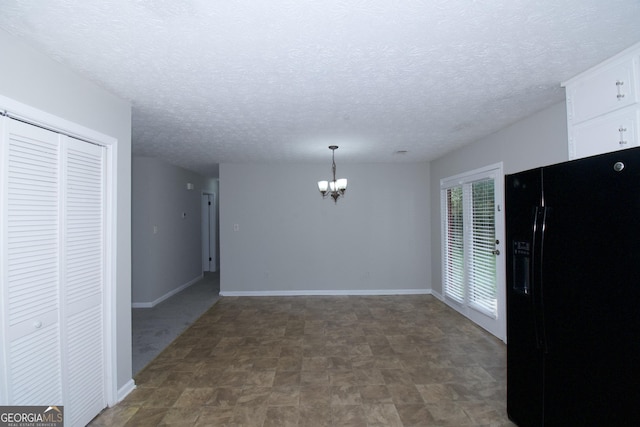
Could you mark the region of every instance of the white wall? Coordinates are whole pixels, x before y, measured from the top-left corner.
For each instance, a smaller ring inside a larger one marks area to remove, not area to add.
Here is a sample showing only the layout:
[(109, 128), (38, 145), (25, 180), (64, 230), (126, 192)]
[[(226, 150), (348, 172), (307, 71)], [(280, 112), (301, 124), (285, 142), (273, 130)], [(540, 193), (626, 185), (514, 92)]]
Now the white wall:
[[(133, 262), (132, 281), (132, 301), (135, 306), (153, 306), (202, 277), (201, 214), (201, 196), (203, 191), (216, 192), (216, 181), (206, 179), (198, 174), (153, 158), (133, 156), (132, 168), (132, 258)], [(186, 190), (187, 183), (194, 184), (194, 190)], [(153, 234), (155, 225), (158, 233)], [(182, 217), (182, 212), (186, 213), (186, 217)]]
[(524, 170), (568, 160), (568, 149), (565, 102), (561, 102), (478, 141), (431, 162), (430, 187), (431, 213), (431, 267), (431, 286), (435, 294), (442, 295), (440, 199), (440, 179), (503, 161), (504, 173), (509, 174)]
[[(346, 196), (335, 205), (331, 199), (322, 199), (317, 189), (317, 180), (326, 178), (330, 173), (330, 161), (326, 164), (288, 165), (220, 164), (220, 206), (221, 294), (282, 291), (294, 293), (320, 291), (356, 292), (398, 290), (428, 291), (429, 269), (429, 165), (425, 163), (365, 164), (338, 164), (338, 175), (350, 180)], [(238, 224), (238, 231), (233, 231), (234, 224)]]
[(131, 378), (131, 225), (130, 217), (131, 207), (131, 109), (129, 103), (114, 96), (98, 86), (74, 73), (64, 66), (37, 52), (12, 35), (0, 30), (0, 94), (19, 102), (118, 139), (117, 210), (116, 224), (117, 228), (116, 290), (117, 376), (116, 380), (118, 389), (126, 385)]

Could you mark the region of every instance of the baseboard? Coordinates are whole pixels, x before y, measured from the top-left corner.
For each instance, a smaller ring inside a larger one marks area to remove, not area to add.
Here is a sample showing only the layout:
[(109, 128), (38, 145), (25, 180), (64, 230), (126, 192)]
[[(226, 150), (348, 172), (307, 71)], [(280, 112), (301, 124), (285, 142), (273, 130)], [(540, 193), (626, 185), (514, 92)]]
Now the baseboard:
[(136, 385), (133, 379), (130, 379), (126, 384), (117, 391), (117, 401), (116, 403), (121, 401), (129, 394), (134, 390), (136, 389)]
[(430, 293), (436, 298), (441, 301), (444, 301), (444, 298), (440, 293), (432, 291)]
[(431, 294), (431, 289), (386, 289), (384, 290), (298, 290), (280, 291), (276, 290), (268, 291), (221, 291), (220, 296), (302, 296), (337, 296), (360, 295), (364, 296), (387, 295), (417, 295), (415, 294), (426, 295)]
[(132, 308), (152, 308), (158, 304), (178, 293), (192, 285), (197, 282), (203, 278), (203, 274), (201, 274), (190, 281), (179, 287), (169, 292), (155, 300), (151, 302), (136, 302), (132, 303)]

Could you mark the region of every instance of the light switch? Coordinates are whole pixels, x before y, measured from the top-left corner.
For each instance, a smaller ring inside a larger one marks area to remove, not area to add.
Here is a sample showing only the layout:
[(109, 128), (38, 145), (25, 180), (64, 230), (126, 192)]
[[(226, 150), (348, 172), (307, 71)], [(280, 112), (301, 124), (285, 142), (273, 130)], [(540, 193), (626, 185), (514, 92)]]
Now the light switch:
[(235, 232), (239, 231), (239, 224), (234, 224), (233, 227), (233, 231)]
[(155, 225), (153, 227), (153, 234), (157, 234), (158, 232), (158, 227), (159, 226)]

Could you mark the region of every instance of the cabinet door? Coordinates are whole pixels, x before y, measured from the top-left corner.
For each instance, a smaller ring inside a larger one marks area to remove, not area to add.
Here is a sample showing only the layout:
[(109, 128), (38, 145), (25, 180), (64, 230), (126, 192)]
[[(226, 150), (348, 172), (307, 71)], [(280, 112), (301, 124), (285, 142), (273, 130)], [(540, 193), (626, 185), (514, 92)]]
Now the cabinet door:
[(638, 101), (636, 83), (638, 76), (638, 57), (634, 56), (597, 71), (567, 85), (567, 101), (568, 123), (576, 124), (603, 114), (632, 105)]
[(640, 108), (633, 106), (632, 107), (603, 116), (578, 125), (569, 127), (569, 158), (574, 159), (638, 146), (638, 129)]
[(63, 276), (62, 285), (63, 307), (62, 335), (63, 343), (63, 359), (65, 366), (65, 401), (68, 409), (66, 415), (73, 425), (85, 425), (106, 406), (104, 383), (104, 329), (103, 324), (104, 264), (104, 225), (104, 182), (103, 147), (63, 136), (64, 158), (64, 191)]
[(6, 404), (21, 405), (63, 405), (60, 348), (59, 260), (60, 242), (60, 139), (58, 134), (8, 118), (1, 118), (4, 122), (4, 132), (2, 146), (2, 260), (1, 301), (6, 373)]

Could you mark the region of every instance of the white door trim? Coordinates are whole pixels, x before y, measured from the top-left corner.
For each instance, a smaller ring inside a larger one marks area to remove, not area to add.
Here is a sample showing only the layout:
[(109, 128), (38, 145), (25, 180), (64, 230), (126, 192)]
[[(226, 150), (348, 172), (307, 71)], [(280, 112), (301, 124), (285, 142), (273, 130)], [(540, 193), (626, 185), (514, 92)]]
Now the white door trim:
[(105, 258), (104, 263), (105, 267), (104, 322), (105, 375), (104, 379), (106, 400), (109, 406), (118, 402), (117, 377), (117, 358), (116, 303), (116, 289), (117, 207), (117, 160), (118, 140), (115, 138), (14, 100), (0, 95), (0, 111), (16, 119), (79, 139), (105, 147), (106, 172), (105, 183)]

